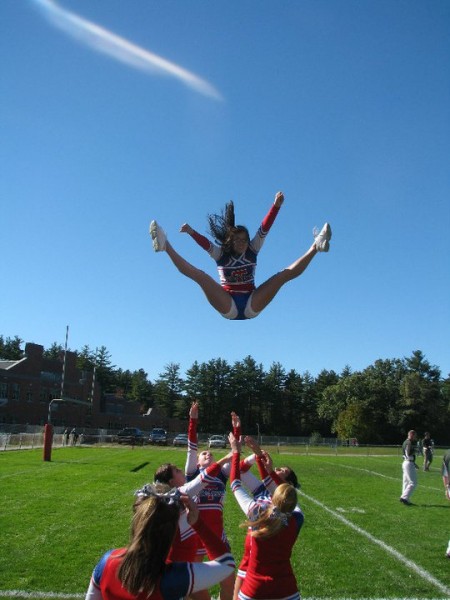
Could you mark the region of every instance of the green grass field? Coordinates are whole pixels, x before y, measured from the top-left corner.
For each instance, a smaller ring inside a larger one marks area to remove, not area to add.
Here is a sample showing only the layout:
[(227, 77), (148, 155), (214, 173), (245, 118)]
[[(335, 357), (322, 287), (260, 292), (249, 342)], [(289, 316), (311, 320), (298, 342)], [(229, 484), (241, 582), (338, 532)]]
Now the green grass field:
[[(450, 534), (450, 503), (445, 497), (439, 470), (442, 452), (437, 452), (430, 472), (419, 472), (419, 486), (413, 497), (414, 506), (406, 507), (399, 502), (401, 487), (401, 460), (396, 454), (378, 455), (374, 451), (355, 454), (291, 453), (289, 448), (280, 448), (281, 452), (273, 451), (275, 465), (288, 465), (296, 470), (302, 485), (299, 501), (305, 514), (305, 522), (293, 553), (292, 560), (303, 599), (394, 599), (450, 598), (450, 561), (444, 557)], [(84, 598), (92, 569), (105, 550), (127, 544), (134, 490), (150, 480), (157, 466), (165, 462), (173, 462), (182, 468), (185, 458), (185, 449), (144, 447), (98, 448), (54, 448), (51, 462), (42, 462), (42, 450), (0, 452), (0, 597), (54, 599)], [(238, 527), (244, 516), (229, 491), (226, 502), (225, 515), (226, 529), (236, 560), (241, 558), (244, 530)]]

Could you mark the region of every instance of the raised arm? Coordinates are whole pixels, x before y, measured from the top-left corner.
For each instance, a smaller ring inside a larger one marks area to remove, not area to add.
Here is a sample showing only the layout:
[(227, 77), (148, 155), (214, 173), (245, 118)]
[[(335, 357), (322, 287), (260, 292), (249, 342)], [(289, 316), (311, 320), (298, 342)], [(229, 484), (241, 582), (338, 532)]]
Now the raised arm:
[(188, 446), (185, 470), (186, 477), (191, 478), (197, 472), (197, 461), (198, 439), (197, 435), (198, 413), (198, 402), (194, 401), (191, 406), (189, 414), (188, 439)]
[(239, 416), (233, 411), (231, 413), (231, 417), (232, 429), (234, 437), (238, 440), (240, 439), (242, 433), (241, 428), (241, 421)]
[(188, 524), (194, 528), (201, 538), (212, 559), (204, 563), (181, 562), (171, 563), (166, 569), (161, 579), (160, 590), (162, 598), (169, 600), (177, 600), (183, 597), (189, 596), (194, 592), (206, 589), (220, 582), (227, 577), (234, 571), (235, 565), (234, 559), (225, 543), (203, 523), (199, 514), (198, 507), (194, 501), (187, 496), (183, 496), (182, 501), (186, 509)]
[(281, 191), (276, 193), (274, 201), (265, 217), (264, 218), (256, 234), (252, 240), (251, 240), (250, 244), (255, 251), (259, 252), (265, 240), (265, 238), (273, 224), (278, 214), (280, 208), (284, 201), (284, 195)]
[(191, 498), (195, 496), (209, 484), (214, 483), (215, 478), (218, 476), (220, 471), (223, 466), (229, 464), (231, 460), (231, 453), (230, 453), (208, 466), (205, 470), (201, 471), (196, 477), (178, 488), (182, 494), (186, 494)]
[(229, 435), (229, 440), (232, 451), (231, 473), (230, 478), (230, 483), (232, 491), (240, 507), (247, 516), (252, 513), (253, 510), (257, 504), (249, 493), (242, 487), (240, 471), (240, 443), (231, 432)]
[[(240, 461), (240, 472), (245, 485), (253, 491), (253, 487), (255, 487), (254, 476), (248, 472), (251, 468), (255, 461), (254, 456), (249, 456)], [(231, 415), (232, 432), (236, 440), (240, 441), (241, 437), (241, 424), (240, 417), (233, 411)], [(229, 477), (231, 468), (231, 463), (232, 451), (227, 457), (229, 458), (228, 463), (223, 465), (222, 472), (226, 477)], [(256, 479), (257, 485), (259, 485), (259, 483)]]
[(189, 224), (185, 223), (180, 227), (180, 232), (185, 233), (191, 236), (194, 241), (209, 254), (214, 260), (218, 260), (221, 256), (222, 252), (221, 248), (215, 245), (207, 238), (192, 228)]

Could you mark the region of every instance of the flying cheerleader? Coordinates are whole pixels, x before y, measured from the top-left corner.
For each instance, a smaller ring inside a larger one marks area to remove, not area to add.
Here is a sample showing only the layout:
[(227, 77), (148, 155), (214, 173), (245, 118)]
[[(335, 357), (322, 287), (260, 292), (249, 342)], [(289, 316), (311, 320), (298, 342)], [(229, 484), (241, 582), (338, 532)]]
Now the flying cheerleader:
[(232, 201), (227, 203), (221, 215), (213, 214), (208, 216), (210, 234), (217, 243), (214, 244), (186, 223), (181, 226), (180, 231), (189, 234), (215, 261), (218, 268), (220, 283), (216, 282), (211, 276), (191, 264), (178, 254), (169, 242), (163, 229), (155, 220), (151, 221), (149, 230), (153, 243), (154, 250), (158, 252), (165, 251), (173, 263), (181, 273), (198, 284), (205, 294), (208, 301), (224, 318), (232, 320), (242, 320), (254, 318), (269, 304), (284, 284), (300, 276), (305, 270), (318, 252), (328, 252), (332, 234), (330, 225), (326, 222), (320, 231), (314, 230), (314, 242), (306, 253), (291, 264), (271, 277), (259, 286), (255, 287), (255, 273), (258, 254), (284, 200), (283, 192), (277, 192), (273, 203), (254, 237), (250, 239), (249, 230), (244, 226), (235, 224), (234, 205)]

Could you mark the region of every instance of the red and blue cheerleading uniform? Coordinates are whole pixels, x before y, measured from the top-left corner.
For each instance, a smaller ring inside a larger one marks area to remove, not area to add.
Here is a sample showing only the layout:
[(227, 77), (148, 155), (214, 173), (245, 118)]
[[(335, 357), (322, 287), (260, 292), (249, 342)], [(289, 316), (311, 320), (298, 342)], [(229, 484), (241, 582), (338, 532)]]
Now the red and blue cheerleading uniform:
[(207, 549), (211, 558), (210, 562), (198, 563), (183, 562), (167, 564), (153, 593), (150, 595), (144, 590), (137, 595), (130, 594), (122, 585), (117, 575), (122, 560), (127, 548), (118, 549), (107, 552), (101, 559), (94, 570), (85, 600), (179, 600), (197, 591), (210, 588), (230, 575), (234, 570), (234, 560), (227, 547), (219, 538), (212, 533), (199, 517), (197, 523), (193, 526)]
[[(304, 520), (303, 514), (299, 507), (295, 508), (280, 531), (269, 537), (255, 537), (251, 535), (251, 529), (247, 532), (244, 551), (244, 557), (239, 569), (239, 577), (243, 579), (238, 596), (240, 600), (299, 600), (300, 596), (295, 576), (290, 561), (292, 550)], [(270, 496), (262, 496), (256, 500), (242, 487), (239, 468), (239, 453), (233, 454), (231, 473), (231, 484), (232, 490), (239, 504), (249, 520), (256, 520), (263, 510), (271, 506)]]
[[(279, 211), (278, 207), (273, 204), (264, 218), (254, 237), (250, 241), (246, 251), (240, 255), (225, 253), (222, 246), (217, 246), (201, 234), (194, 230), (190, 235), (216, 262), (219, 274), (220, 285), (230, 294), (235, 303), (238, 313), (236, 317), (230, 317), (239, 320), (251, 318), (245, 314), (248, 301), (255, 287), (255, 273), (257, 262), (257, 256), (273, 223)], [(250, 315), (255, 317), (257, 313), (251, 311)]]

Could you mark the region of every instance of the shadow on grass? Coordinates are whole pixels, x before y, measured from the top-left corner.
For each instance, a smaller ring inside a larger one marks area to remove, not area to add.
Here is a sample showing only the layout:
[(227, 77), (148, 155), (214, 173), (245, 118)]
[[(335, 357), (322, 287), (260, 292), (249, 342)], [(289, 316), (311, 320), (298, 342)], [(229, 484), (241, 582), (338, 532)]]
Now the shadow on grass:
[(415, 506), (422, 508), (437, 508), (441, 509), (448, 510), (450, 509), (450, 503), (446, 506), (447, 505), (438, 504), (440, 505), (432, 504), (415, 504)]
[(132, 469), (131, 468), (131, 472), (137, 472), (139, 471), (148, 465), (149, 465), (149, 462), (144, 462)]

